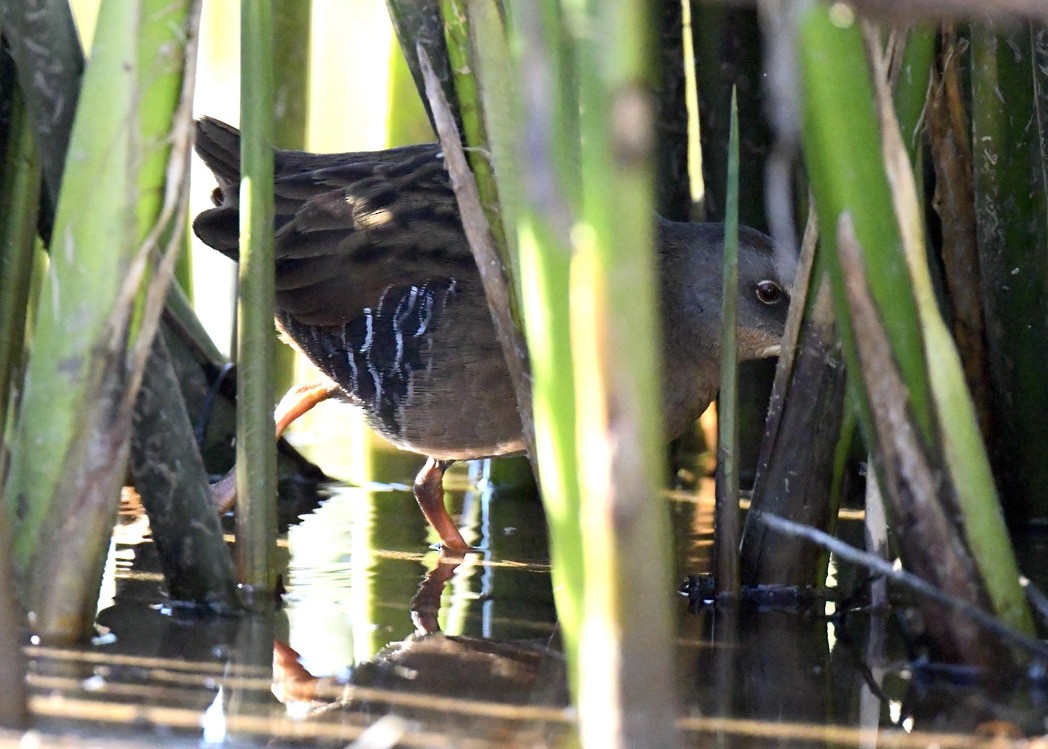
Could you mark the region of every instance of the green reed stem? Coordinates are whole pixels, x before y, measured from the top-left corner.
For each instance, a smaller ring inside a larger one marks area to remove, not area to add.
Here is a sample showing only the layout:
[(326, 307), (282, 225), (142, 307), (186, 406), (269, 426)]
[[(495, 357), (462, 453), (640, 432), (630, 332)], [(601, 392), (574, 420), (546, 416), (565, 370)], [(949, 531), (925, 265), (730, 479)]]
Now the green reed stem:
[(272, 408), (274, 403), (272, 367), (274, 296), (273, 219), (273, 32), (271, 3), (266, 1), (241, 5), (242, 68), (241, 77), (242, 170), (240, 200), (240, 296), (238, 302), (238, 389), (236, 477), (238, 493), (236, 563), (240, 582), (248, 594), (272, 590), (276, 525), (276, 456)]
[(718, 476), (715, 513), (715, 586), (718, 593), (737, 597), (739, 593), (739, 553), (740, 531), (738, 448), (738, 371), (737, 334), (739, 187), (739, 138), (737, 92), (734, 88), (732, 92), (728, 152), (725, 222), (725, 241), (723, 261), (721, 356), (720, 390), (718, 398)]

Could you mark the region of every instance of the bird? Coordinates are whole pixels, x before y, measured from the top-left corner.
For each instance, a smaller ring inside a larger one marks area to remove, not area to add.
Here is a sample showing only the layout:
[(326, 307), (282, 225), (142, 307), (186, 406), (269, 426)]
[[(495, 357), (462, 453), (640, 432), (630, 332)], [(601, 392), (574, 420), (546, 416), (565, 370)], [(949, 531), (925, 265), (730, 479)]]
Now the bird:
[[(414, 484), (415, 497), (446, 552), (463, 552), (469, 549), (443, 503), (442, 475), (454, 461), (520, 454), (526, 451), (515, 395), (439, 144), (430, 143), (370, 152), (323, 154), (274, 149), (275, 317), (277, 330), (320, 369), (326, 379), (292, 389), (277, 408), (277, 435), (295, 418), (326, 397), (339, 397), (361, 408), (371, 428), (395, 446), (428, 457)], [(662, 405), (667, 438), (678, 436), (706, 409), (719, 390), (723, 224), (668, 221), (652, 214), (657, 224), (656, 240), (662, 338)], [(739, 226), (737, 325), (740, 361), (778, 355), (797, 263), (795, 255), (755, 229)], [(194, 218), (193, 231), (203, 242), (236, 262), (239, 250), (240, 133), (235, 127), (205, 116), (195, 123), (195, 150), (217, 179), (211, 207)]]

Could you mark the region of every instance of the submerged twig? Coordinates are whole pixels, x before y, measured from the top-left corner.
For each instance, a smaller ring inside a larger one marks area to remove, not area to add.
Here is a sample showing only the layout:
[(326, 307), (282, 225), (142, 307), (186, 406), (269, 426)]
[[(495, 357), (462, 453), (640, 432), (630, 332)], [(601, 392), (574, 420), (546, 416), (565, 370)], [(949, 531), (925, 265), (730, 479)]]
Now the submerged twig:
[(916, 575), (901, 569), (896, 569), (892, 564), (885, 560), (856, 548), (826, 533), (812, 527), (790, 521), (772, 514), (764, 513), (760, 519), (771, 528), (782, 533), (801, 537), (819, 545), (847, 561), (864, 566), (892, 581), (903, 585), (964, 615), (986, 630), (998, 636), (1003, 640), (1041, 658), (1048, 658), (1048, 644), (1010, 627), (975, 605), (944, 592)]

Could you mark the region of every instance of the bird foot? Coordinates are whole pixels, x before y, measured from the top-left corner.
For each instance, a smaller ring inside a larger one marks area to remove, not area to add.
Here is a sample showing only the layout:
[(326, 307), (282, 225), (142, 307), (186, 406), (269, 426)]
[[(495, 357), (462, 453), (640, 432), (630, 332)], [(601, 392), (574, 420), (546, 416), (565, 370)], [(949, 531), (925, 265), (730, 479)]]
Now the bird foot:
[(440, 562), (460, 562), (466, 555), (473, 554), (481, 554), (485, 553), (485, 549), (479, 547), (467, 545), (463, 548), (452, 546), (443, 542), (438, 542), (430, 546), (430, 548), (437, 550), (440, 556)]

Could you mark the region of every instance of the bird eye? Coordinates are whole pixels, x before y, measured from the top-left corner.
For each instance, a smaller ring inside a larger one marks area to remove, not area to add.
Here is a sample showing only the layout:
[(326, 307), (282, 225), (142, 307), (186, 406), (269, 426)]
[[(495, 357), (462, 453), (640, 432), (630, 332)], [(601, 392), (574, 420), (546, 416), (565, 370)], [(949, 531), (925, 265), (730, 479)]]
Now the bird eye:
[(776, 283), (769, 280), (763, 280), (756, 285), (757, 295), (761, 302), (770, 305), (777, 303), (782, 298), (782, 288)]

